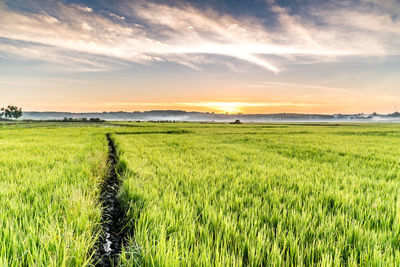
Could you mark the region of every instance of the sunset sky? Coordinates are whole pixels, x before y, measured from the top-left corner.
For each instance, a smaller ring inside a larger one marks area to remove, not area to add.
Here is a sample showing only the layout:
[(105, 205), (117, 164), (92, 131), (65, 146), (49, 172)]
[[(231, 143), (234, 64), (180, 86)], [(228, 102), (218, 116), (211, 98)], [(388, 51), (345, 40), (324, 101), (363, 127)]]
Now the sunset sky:
[(89, 1), (21, 0), (0, 0), (0, 106), (15, 104), (27, 111), (127, 111), (161, 109), (172, 109), (237, 113), (267, 113), (286, 112), (309, 113), (348, 113), (395, 112), (396, 105), (400, 110), (400, 0), (323, 1), (315, 0), (219, 0), (165, 1), (93, 0)]

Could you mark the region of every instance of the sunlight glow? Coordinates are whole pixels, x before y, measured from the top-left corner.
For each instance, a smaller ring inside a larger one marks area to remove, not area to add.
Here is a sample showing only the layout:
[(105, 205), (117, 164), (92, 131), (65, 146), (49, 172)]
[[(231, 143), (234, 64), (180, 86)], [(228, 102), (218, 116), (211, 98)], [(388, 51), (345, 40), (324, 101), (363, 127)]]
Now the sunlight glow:
[(210, 110), (214, 110), (226, 113), (238, 113), (242, 112), (242, 110), (243, 106), (247, 103), (231, 102), (211, 102), (207, 103), (199, 103), (198, 105), (206, 107), (210, 109)]
[(287, 109), (299, 107), (308, 107), (319, 106), (312, 103), (300, 102), (216, 102), (212, 101), (210, 102), (144, 102), (120, 102), (91, 104), (89, 103), (80, 103), (80, 106), (95, 108), (94, 107), (100, 108), (107, 107), (107, 110), (138, 110), (142, 111), (156, 109), (195, 111), (212, 112), (233, 114), (242, 113), (250, 113), (275, 112), (286, 111)]
[(309, 104), (303, 103), (281, 102), (261, 102), (263, 103), (257, 102), (201, 102), (194, 102), (192, 103), (176, 103), (181, 106), (202, 107), (209, 109), (207, 110), (228, 113), (243, 113), (246, 108), (252, 107), (256, 107), (260, 108), (265, 107), (272, 107), (295, 106), (305, 106)]

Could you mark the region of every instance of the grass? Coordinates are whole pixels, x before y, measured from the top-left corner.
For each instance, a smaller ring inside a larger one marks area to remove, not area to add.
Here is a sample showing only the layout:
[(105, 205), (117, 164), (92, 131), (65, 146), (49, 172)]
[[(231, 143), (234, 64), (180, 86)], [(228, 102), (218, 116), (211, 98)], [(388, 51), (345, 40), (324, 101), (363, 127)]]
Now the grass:
[(68, 128), (50, 129), (41, 127), (33, 129), (13, 128), (0, 130), (0, 266), (81, 266), (89, 264), (91, 260), (92, 249), (98, 233), (101, 210), (98, 202), (99, 194), (99, 187), (106, 167), (105, 162), (107, 150), (105, 137), (90, 129)]
[(77, 266), (93, 264), (93, 246), (100, 232), (101, 207), (99, 201), (100, 185), (105, 174), (107, 147), (105, 133), (111, 133), (119, 154), (118, 168), (122, 185), (119, 196), (127, 213), (127, 225), (128, 241), (121, 254), (121, 265), (164, 266), (283, 266), (302, 265), (325, 266), (397, 266), (400, 261), (400, 201), (398, 197), (400, 186), (400, 149), (398, 142), (400, 135), (400, 124), (265, 124), (243, 125), (182, 123), (167, 124), (149, 123), (75, 123), (31, 123), (0, 124), (0, 245), (0, 265), (19, 266)]
[(127, 167), (121, 197), (128, 210), (129, 226), (135, 237), (123, 254), (122, 261), (125, 265), (168, 266), (287, 265), (318, 265), (322, 266), (343, 265), (397, 265), (400, 261), (400, 203), (398, 198), (400, 170), (400, 149), (398, 145), (400, 130), (398, 125), (319, 126), (295, 125), (244, 126), (217, 125), (212, 127), (193, 124), (178, 126), (193, 132), (186, 134), (139, 134), (115, 136), (120, 153), (120, 159)]

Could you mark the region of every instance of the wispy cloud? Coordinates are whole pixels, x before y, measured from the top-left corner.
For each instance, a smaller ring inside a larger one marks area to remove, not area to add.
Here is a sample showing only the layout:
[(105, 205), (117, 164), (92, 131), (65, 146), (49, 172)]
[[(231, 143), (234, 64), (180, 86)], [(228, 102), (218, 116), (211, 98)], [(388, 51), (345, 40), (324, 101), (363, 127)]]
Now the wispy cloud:
[[(115, 66), (114, 60), (144, 64), (163, 62), (174, 62), (198, 70), (202, 69), (203, 64), (210, 63), (215, 55), (221, 56), (229, 67), (229, 57), (256, 65), (278, 74), (284, 64), (295, 62), (298, 57), (311, 58), (313, 62), (340, 60), (350, 56), (373, 56), (400, 55), (400, 22), (396, 15), (396, 9), (388, 11), (389, 6), (373, 0), (362, 0), (359, 6), (350, 8), (348, 1), (334, 2), (323, 9), (308, 7), (306, 13), (295, 14), (269, 0), (269, 13), (276, 18), (276, 25), (266, 25), (261, 18), (239, 17), (220, 13), (212, 9), (200, 10), (188, 4), (170, 5), (155, 3), (148, 1), (120, 2), (124, 14), (115, 14), (115, 12), (95, 12), (93, 8), (80, 5), (49, 2), (52, 12), (24, 12), (8, 8), (5, 3), (0, 3), (0, 38), (0, 50), (6, 53), (42, 60), (77, 66), (90, 70), (107, 70)], [(268, 60), (268, 56), (281, 57), (283, 63), (279, 64)], [(66, 56), (73, 53), (79, 53), (79, 58)], [(125, 13), (131, 14), (133, 19), (128, 20)], [(108, 60), (100, 60), (102, 56)]]
[(108, 71), (117, 66), (123, 67), (124, 63), (114, 58), (106, 57), (93, 54), (82, 53), (78, 51), (45, 45), (36, 43), (12, 40), (14, 41), (5, 40), (0, 38), (0, 54), (5, 53), (2, 57), (11, 57), (8, 55), (13, 54), (13, 58), (38, 60), (40, 62), (54, 63), (58, 65), (53, 67), (51, 69), (66, 72), (75, 72)]

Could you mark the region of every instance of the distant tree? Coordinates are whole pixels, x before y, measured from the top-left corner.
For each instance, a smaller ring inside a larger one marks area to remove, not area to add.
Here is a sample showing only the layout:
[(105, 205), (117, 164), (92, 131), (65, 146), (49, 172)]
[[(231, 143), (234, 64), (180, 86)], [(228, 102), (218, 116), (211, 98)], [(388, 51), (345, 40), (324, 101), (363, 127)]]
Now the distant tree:
[(1, 117), (3, 116), (7, 119), (17, 119), (22, 116), (22, 109), (17, 107), (17, 106), (10, 105), (6, 107), (8, 108), (1, 108), (1, 112), (0, 113)]
[(103, 121), (99, 118), (91, 118), (90, 117), (89, 122), (101, 122)]

